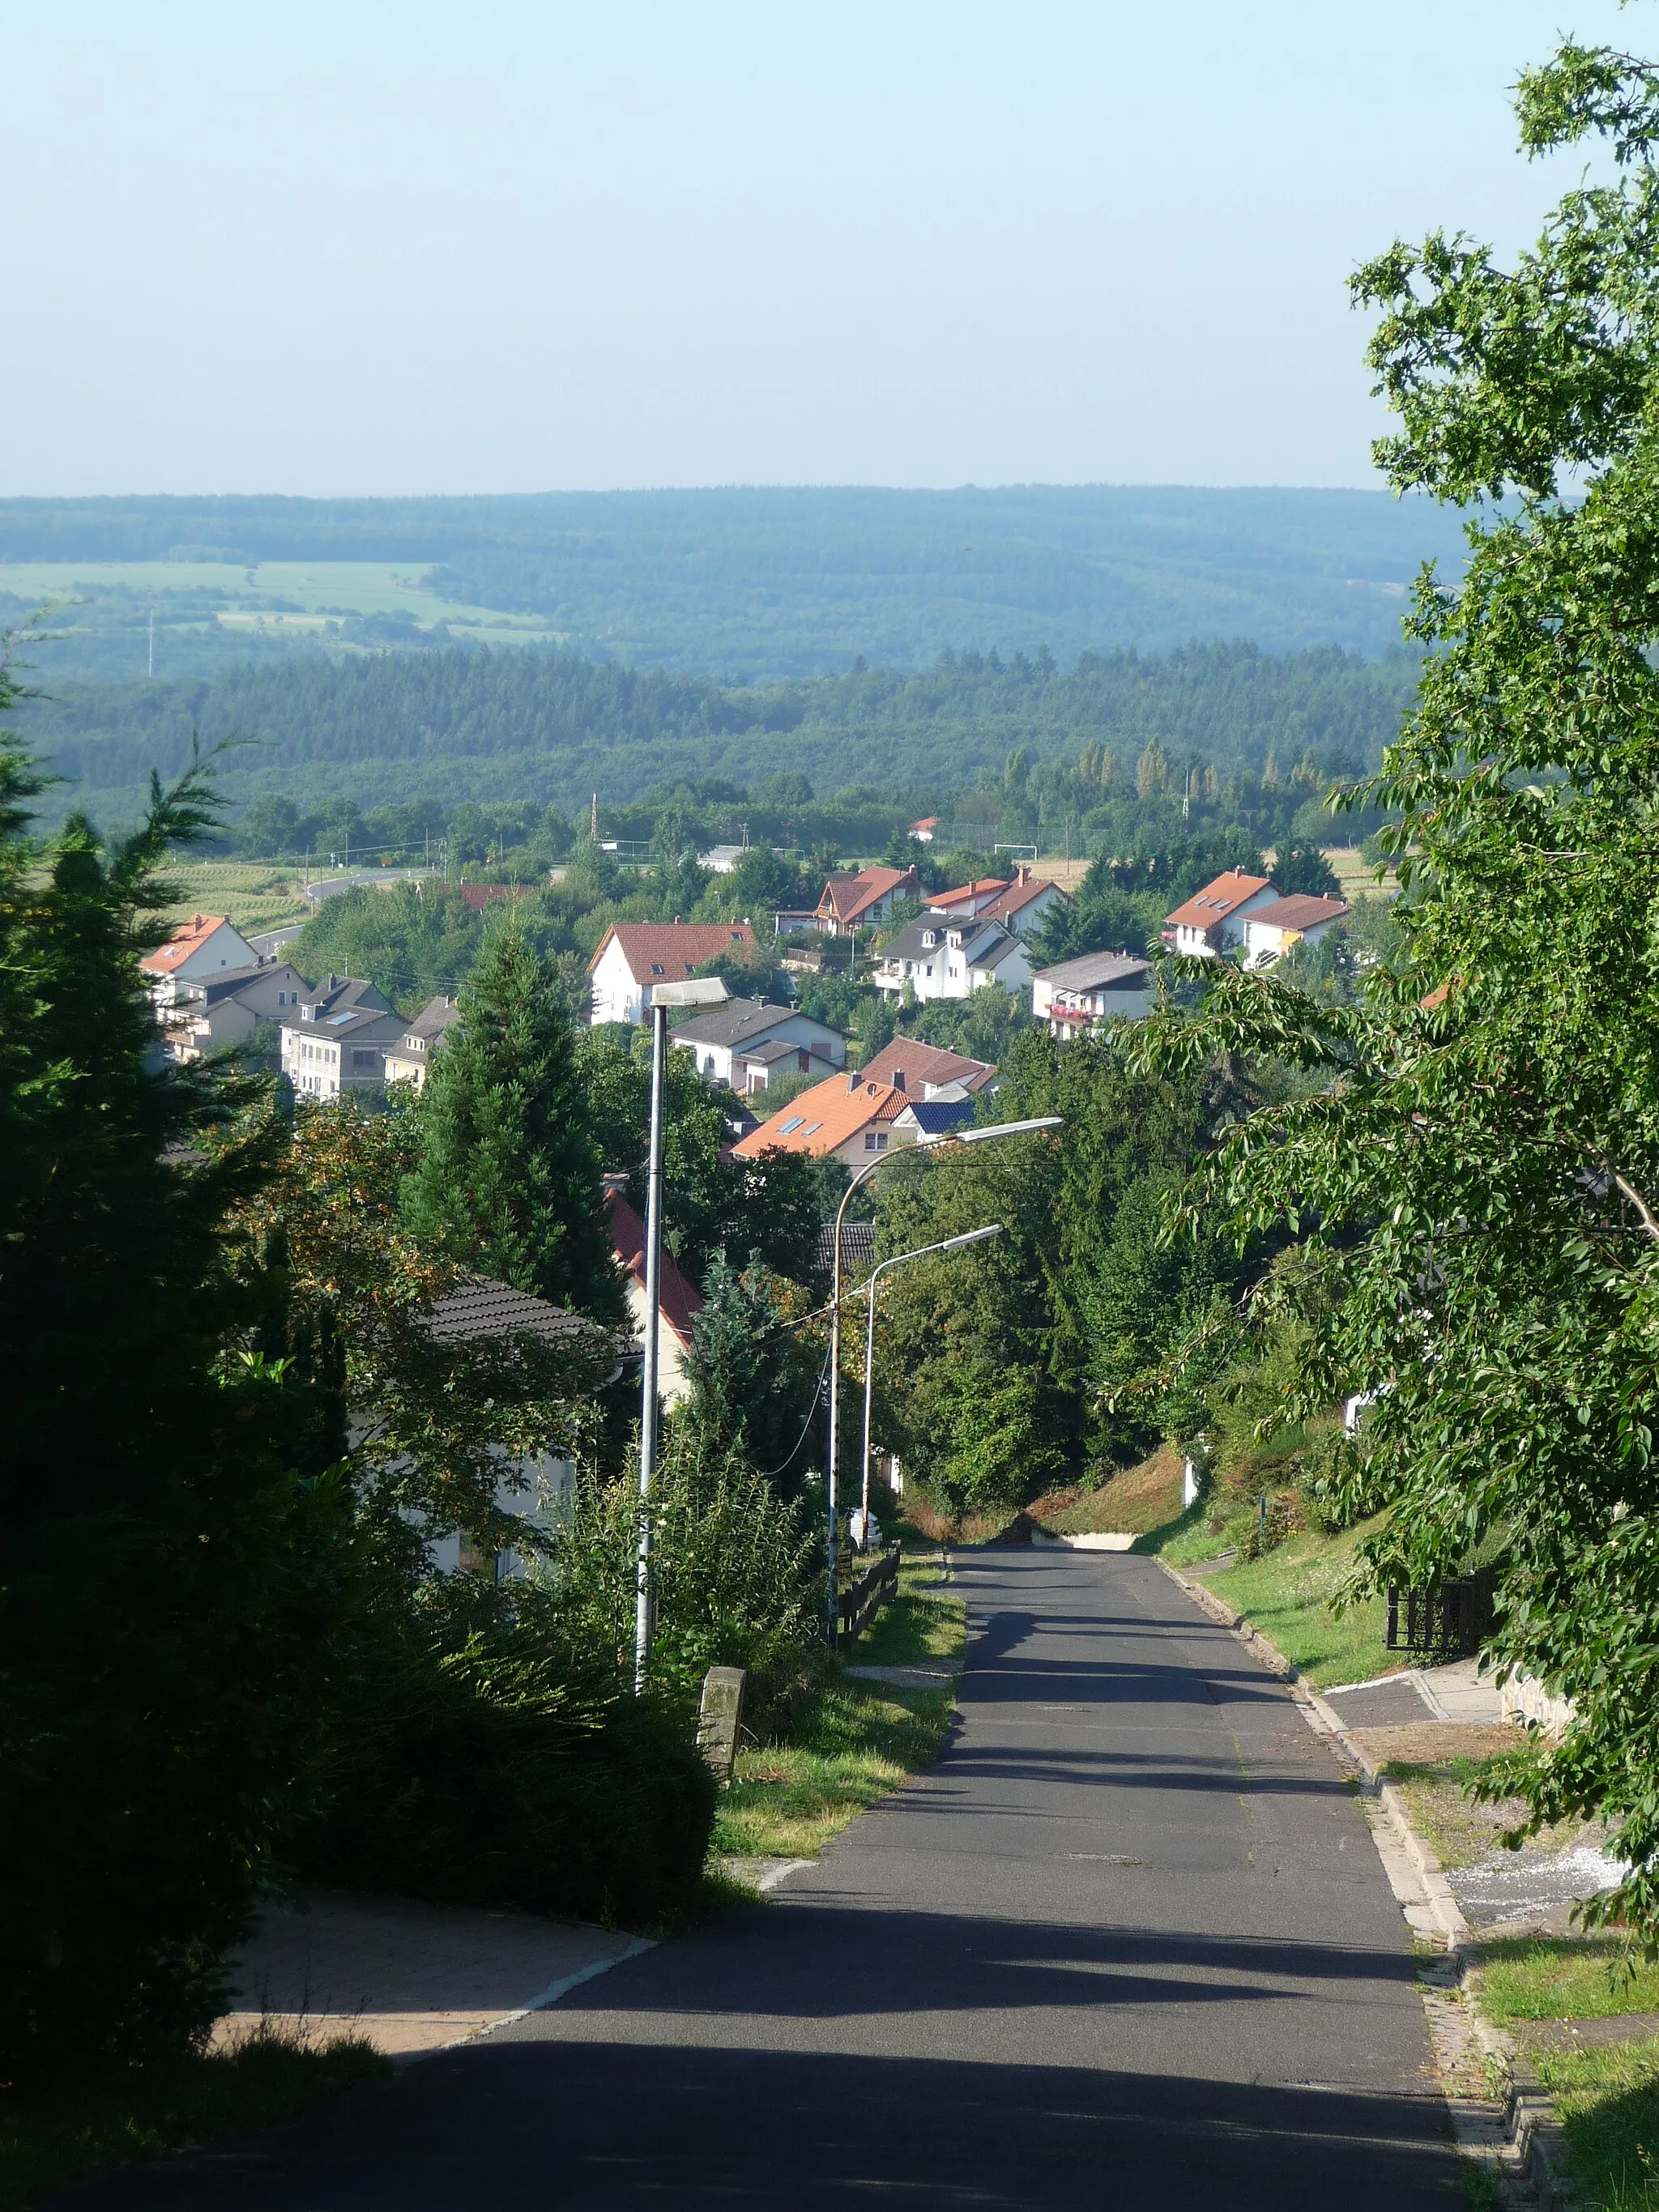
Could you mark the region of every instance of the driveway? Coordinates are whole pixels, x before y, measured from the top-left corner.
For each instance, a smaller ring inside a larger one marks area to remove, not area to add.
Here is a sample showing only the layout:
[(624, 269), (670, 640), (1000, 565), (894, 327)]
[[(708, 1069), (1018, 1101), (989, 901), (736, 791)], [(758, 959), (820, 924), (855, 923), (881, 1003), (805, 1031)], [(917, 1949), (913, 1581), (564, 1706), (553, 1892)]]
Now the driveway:
[(958, 1730), (941, 1760), (758, 1905), (620, 1966), (550, 2008), (317, 2110), (289, 2127), (97, 2184), (71, 2200), (84, 2208), (275, 2212), (627, 2212), (627, 2208), (888, 2206), (971, 2212), (1402, 2211), (1460, 2202), (1403, 1926), (1356, 1800), (1285, 1690), (1146, 1559), (1117, 1554), (1006, 1551), (967, 1555), (958, 1571), (975, 1620)]

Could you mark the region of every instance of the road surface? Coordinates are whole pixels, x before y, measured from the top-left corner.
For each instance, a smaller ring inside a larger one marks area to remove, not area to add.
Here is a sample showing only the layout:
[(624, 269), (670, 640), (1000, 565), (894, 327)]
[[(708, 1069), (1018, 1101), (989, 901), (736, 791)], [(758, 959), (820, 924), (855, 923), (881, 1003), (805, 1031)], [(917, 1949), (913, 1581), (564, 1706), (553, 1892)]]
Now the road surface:
[(967, 1554), (958, 1573), (976, 1623), (958, 1730), (938, 1765), (860, 1822), (769, 1900), (629, 1962), (483, 2042), (440, 2055), (265, 2135), (105, 2180), (72, 2200), (90, 2212), (658, 2212), (660, 2208), (904, 2208), (904, 2212), (1404, 2212), (1459, 2203), (1443, 2106), (1435, 2094), (1406, 1933), (1356, 1800), (1286, 1692), (1147, 1560), (1127, 1555), (1010, 1551)]

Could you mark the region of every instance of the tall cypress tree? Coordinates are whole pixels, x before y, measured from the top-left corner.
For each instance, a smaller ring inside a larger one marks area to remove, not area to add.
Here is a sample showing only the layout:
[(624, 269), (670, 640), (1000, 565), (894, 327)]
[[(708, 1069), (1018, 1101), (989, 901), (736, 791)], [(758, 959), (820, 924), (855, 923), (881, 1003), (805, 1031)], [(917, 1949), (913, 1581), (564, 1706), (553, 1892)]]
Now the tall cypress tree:
[(434, 1060), (422, 1103), (422, 1160), (404, 1192), (409, 1227), (462, 1262), (556, 1304), (603, 1320), (622, 1317), (623, 1289), (601, 1212), (601, 1157), (576, 1056), (574, 1027), (551, 966), (511, 923), (492, 933), (460, 1000), (460, 1018)]

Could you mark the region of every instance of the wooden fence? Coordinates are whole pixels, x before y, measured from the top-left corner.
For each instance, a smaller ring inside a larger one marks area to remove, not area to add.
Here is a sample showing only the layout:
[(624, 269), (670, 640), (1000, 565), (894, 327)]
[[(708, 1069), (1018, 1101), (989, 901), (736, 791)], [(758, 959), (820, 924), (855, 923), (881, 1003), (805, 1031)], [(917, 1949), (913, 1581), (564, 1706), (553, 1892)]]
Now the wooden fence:
[(886, 1601), (897, 1593), (900, 1547), (893, 1544), (854, 1582), (841, 1593), (838, 1612), (837, 1644), (854, 1641)]

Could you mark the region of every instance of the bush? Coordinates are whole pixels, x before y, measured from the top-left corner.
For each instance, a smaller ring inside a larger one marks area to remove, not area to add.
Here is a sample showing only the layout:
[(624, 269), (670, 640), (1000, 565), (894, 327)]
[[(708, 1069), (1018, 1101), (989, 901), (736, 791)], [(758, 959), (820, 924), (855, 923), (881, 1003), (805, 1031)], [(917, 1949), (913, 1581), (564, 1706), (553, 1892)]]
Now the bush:
[(430, 1587), (413, 1607), (389, 1603), (369, 1624), (340, 1719), (328, 1809), (300, 1838), (301, 1870), (314, 1879), (473, 1905), (574, 1915), (635, 1927), (688, 1911), (697, 1897), (714, 1814), (714, 1784), (683, 1714), (660, 1698), (634, 1698), (615, 1649), (574, 1662), (552, 1593), (526, 1582), (496, 1588), (463, 1576)]
[[(787, 1502), (736, 1453), (713, 1449), (683, 1419), (671, 1419), (655, 1494), (653, 1520), (656, 1611), (651, 1682), (657, 1693), (684, 1713), (695, 1706), (709, 1666), (743, 1666), (751, 1676), (751, 1713), (758, 1720), (823, 1663), (819, 1635), (819, 1547), (802, 1508)], [(549, 1576), (562, 1634), (574, 1648), (613, 1651), (631, 1667), (635, 1612), (637, 1477), (631, 1468), (619, 1482), (581, 1492), (574, 1519), (556, 1541)]]

